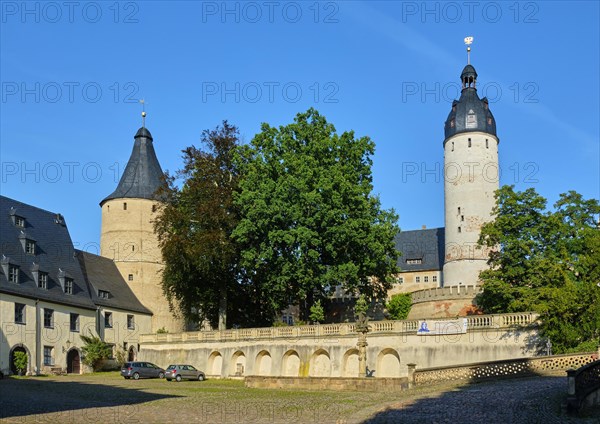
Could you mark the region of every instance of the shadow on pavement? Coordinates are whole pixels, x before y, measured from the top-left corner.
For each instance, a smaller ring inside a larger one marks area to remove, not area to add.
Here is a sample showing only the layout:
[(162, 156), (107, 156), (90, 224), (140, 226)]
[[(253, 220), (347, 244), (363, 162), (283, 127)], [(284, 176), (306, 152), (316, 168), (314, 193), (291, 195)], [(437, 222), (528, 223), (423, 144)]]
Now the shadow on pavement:
[(56, 414), (51, 417), (53, 422), (123, 422), (137, 420), (136, 415), (142, 403), (168, 398), (175, 398), (180, 396), (159, 394), (145, 392), (137, 388), (130, 388), (86, 382), (62, 381), (43, 378), (5, 378), (0, 381), (0, 420), (13, 417), (29, 417), (41, 414)]

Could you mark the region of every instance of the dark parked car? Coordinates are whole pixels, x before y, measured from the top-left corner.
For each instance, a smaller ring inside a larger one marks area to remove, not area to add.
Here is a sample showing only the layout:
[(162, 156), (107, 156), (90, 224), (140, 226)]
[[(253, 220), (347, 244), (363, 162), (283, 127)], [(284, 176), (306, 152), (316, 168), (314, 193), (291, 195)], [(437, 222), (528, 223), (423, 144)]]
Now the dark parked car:
[(123, 365), (121, 371), (121, 375), (126, 379), (132, 378), (136, 380), (140, 378), (164, 378), (165, 374), (165, 370), (159, 367), (152, 363), (148, 362), (128, 362)]
[(205, 378), (205, 374), (191, 365), (169, 365), (165, 373), (165, 378), (170, 382), (173, 378), (178, 382), (183, 379), (203, 381)]

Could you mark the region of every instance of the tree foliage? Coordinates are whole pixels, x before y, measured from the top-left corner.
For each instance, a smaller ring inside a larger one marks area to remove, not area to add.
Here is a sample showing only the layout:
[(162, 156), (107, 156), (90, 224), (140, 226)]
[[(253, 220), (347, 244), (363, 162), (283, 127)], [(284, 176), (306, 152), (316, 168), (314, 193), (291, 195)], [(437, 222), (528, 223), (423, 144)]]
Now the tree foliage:
[(324, 308), (321, 304), (321, 300), (319, 298), (310, 308), (310, 314), (309, 318), (312, 323), (320, 323), (324, 322), (325, 318)]
[(13, 364), (16, 370), (21, 374), (26, 370), (28, 362), (28, 356), (26, 352), (20, 351), (15, 351), (13, 355)]
[(96, 370), (100, 364), (101, 361), (110, 357), (112, 353), (112, 347), (97, 336), (95, 336), (90, 332), (90, 336), (80, 335), (81, 340), (85, 343), (82, 348), (83, 356), (82, 362)]
[[(184, 167), (173, 177), (167, 175), (168, 186), (162, 194), (165, 202), (155, 222), (155, 231), (158, 237), (165, 265), (162, 277), (162, 286), (172, 310), (192, 322), (198, 323), (207, 320), (214, 326), (225, 327), (227, 311), (235, 310), (235, 300), (243, 297), (238, 279), (239, 250), (230, 237), (239, 220), (238, 208), (233, 204), (233, 193), (238, 187), (239, 173), (233, 159), (235, 150), (239, 143), (239, 133), (237, 128), (226, 121), (214, 130), (205, 130), (202, 134), (202, 148), (190, 147), (183, 150)], [(178, 179), (182, 181), (181, 188), (176, 185)]]
[(392, 296), (390, 300), (386, 304), (386, 308), (389, 314), (391, 319), (398, 320), (405, 320), (409, 313), (412, 306), (412, 298), (410, 293), (399, 293)]
[(503, 186), (496, 194), (497, 204), (493, 211), (496, 219), (482, 227), (479, 243), (491, 248), (489, 260), (490, 269), (482, 272), (480, 277), (484, 283), (484, 290), (477, 302), (487, 313), (535, 311), (541, 314), (541, 333), (552, 341), (556, 353), (586, 349), (593, 340), (597, 343), (600, 336), (600, 275), (600, 231), (597, 221), (600, 208), (597, 199), (586, 200), (579, 194), (573, 191), (561, 194), (552, 211), (546, 211), (546, 200), (531, 188), (523, 192), (516, 192), (513, 186)]
[(253, 286), (253, 297), (265, 317), (271, 317), (291, 303), (300, 305), (303, 316), (307, 318), (310, 307), (317, 298), (324, 297), (340, 283), (347, 291), (364, 293), (370, 297), (384, 295), (390, 285), (390, 274), (396, 270), (397, 254), (393, 239), (398, 231), (396, 213), (382, 209), (378, 197), (371, 194), (373, 188), (371, 171), (374, 143), (367, 137), (355, 138), (353, 131), (338, 135), (334, 127), (313, 108), (304, 113), (298, 114), (293, 123), (277, 128), (264, 124), (249, 145), (240, 150), (237, 161), (244, 177), (240, 182), (240, 190), (234, 200), (241, 213), (241, 219), (232, 236), (241, 246), (241, 264)]

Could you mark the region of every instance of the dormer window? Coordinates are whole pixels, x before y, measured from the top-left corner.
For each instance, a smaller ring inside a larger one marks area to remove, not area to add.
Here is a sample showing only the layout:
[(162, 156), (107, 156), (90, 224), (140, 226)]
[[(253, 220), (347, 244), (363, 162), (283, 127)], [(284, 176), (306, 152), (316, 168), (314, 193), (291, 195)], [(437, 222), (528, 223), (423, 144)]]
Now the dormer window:
[(67, 294), (72, 295), (73, 293), (73, 279), (69, 278), (70, 277), (65, 277), (65, 285), (64, 292)]
[(18, 227), (23, 228), (25, 227), (25, 219), (22, 217), (14, 215), (13, 217), (14, 219), (14, 225)]
[(14, 283), (19, 283), (19, 267), (15, 265), (9, 264), (8, 267), (8, 275), (7, 277), (9, 282)]
[(110, 295), (110, 292), (108, 291), (102, 290), (98, 290), (98, 297), (102, 299), (109, 299)]
[(476, 128), (477, 126), (477, 117), (475, 113), (471, 110), (470, 110), (466, 117), (466, 128)]
[(406, 259), (406, 263), (410, 265), (422, 264), (422, 258), (415, 258), (411, 259)]
[(44, 272), (39, 272), (38, 281), (38, 287), (42, 289), (47, 289), (48, 287), (48, 274)]
[(25, 243), (25, 250), (27, 254), (35, 255), (36, 245), (34, 241), (30, 240), (26, 240)]

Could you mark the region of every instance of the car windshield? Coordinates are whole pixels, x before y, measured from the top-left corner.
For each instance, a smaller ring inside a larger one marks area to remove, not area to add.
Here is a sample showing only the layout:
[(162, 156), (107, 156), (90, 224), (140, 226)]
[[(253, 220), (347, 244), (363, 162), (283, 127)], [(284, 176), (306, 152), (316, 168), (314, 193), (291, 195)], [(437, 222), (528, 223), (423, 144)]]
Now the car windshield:
[(170, 366), (166, 369), (174, 369), (177, 367), (174, 365), (168, 365)]

